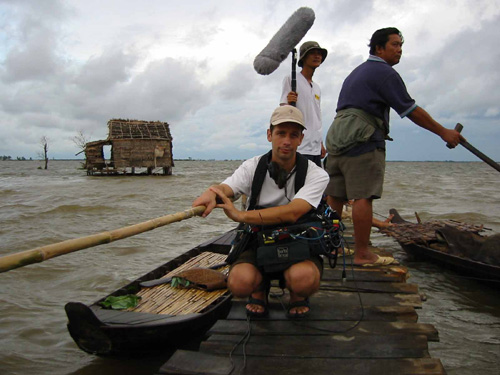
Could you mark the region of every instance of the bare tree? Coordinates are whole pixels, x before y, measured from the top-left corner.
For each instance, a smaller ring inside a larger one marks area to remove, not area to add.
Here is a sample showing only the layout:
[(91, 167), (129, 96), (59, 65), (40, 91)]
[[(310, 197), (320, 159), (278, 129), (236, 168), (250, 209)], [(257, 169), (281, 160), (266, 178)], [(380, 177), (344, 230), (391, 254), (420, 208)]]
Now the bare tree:
[(75, 155), (77, 155), (85, 150), (86, 146), (86, 144), (90, 141), (90, 137), (87, 136), (82, 130), (78, 130), (77, 133), (77, 135), (73, 137), (73, 141), (75, 145), (79, 148), (80, 151)]
[[(73, 137), (73, 141), (75, 145), (79, 148), (79, 152), (75, 154), (75, 156), (79, 155), (79, 154), (84, 152), (86, 148), (86, 144), (90, 141), (90, 137), (87, 136), (83, 131), (84, 130), (77, 130), (77, 135)], [(87, 160), (85, 155), (85, 161), (81, 164), (83, 169), (86, 169), (86, 164)]]
[(47, 137), (46, 136), (42, 136), (40, 140), (40, 144), (42, 147), (42, 151), (38, 153), (40, 157), (45, 163), (44, 169), (47, 170), (48, 168), (48, 145), (49, 141)]

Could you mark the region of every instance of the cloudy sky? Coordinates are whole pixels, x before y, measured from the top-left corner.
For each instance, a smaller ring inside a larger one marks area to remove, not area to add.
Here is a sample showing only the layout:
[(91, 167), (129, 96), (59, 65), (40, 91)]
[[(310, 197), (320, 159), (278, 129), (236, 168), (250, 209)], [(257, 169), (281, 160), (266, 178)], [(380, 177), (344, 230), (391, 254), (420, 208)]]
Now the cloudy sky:
[[(253, 68), (253, 60), (296, 9), (306, 5), (314, 10), (317, 19), (303, 40), (317, 40), (330, 54), (314, 76), (322, 89), (323, 128), (326, 133), (334, 117), (338, 95), (344, 78), (368, 56), (367, 43), (374, 30), (389, 26), (399, 27), (405, 38), (402, 61), (395, 68), (402, 76), (412, 97), (444, 126), (453, 128), (458, 121), (464, 125), (463, 133), (470, 143), (495, 160), (500, 160), (500, 43), (500, 2), (496, 0), (326, 0), (322, 1), (148, 0), (0, 0), (0, 155), (36, 157), (41, 149), (40, 137), (49, 137), (49, 158), (73, 158), (79, 150), (72, 140), (79, 130), (91, 140), (105, 139), (107, 135), (106, 123), (111, 117), (169, 122), (173, 136), (174, 158), (243, 159), (267, 151), (269, 147), (265, 134), (271, 112), (279, 103), (282, 78), (290, 73), (291, 57), (287, 58), (274, 73), (266, 76), (258, 75)], [(388, 160), (479, 160), (464, 148), (448, 150), (439, 138), (392, 113), (391, 134), (395, 141), (388, 144)]]

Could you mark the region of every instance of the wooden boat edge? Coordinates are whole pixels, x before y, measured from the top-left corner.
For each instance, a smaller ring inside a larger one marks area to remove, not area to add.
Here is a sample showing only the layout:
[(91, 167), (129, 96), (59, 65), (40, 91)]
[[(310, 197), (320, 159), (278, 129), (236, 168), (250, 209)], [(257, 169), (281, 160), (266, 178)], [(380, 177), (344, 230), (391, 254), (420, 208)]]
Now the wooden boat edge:
[(406, 244), (400, 243), (400, 246), (406, 251), (415, 256), (434, 260), (440, 264), (448, 267), (457, 271), (462, 271), (467, 273), (467, 275), (476, 276), (484, 281), (500, 287), (500, 266), (491, 265), (450, 254), (421, 245), (417, 244)]
[[(229, 291), (223, 295), (199, 313), (177, 316), (167, 316), (158, 318), (157, 314), (149, 314), (162, 322), (160, 326), (152, 322), (136, 325), (108, 323), (101, 320), (95, 312), (95, 309), (101, 309), (98, 304), (110, 296), (114, 296), (132, 293), (136, 293), (140, 288), (139, 284), (144, 281), (154, 280), (161, 277), (193, 257), (205, 251), (210, 251), (222, 254), (228, 253), (234, 230), (230, 230), (222, 235), (203, 243), (172, 259), (126, 285), (89, 305), (79, 302), (69, 302), (64, 306), (68, 319), (67, 328), (75, 343), (83, 350), (91, 354), (106, 355), (112, 355), (141, 349), (146, 346), (154, 345), (157, 340), (153, 338), (153, 342), (148, 342), (147, 332), (153, 329), (162, 331), (164, 336), (170, 333), (186, 336), (197, 333), (201, 334), (208, 330), (217, 320), (225, 317), (229, 313), (232, 297)], [(131, 331), (140, 337), (128, 348), (126, 342), (118, 337), (127, 331)], [(163, 346), (170, 346), (175, 347), (182, 340), (168, 336), (161, 340)], [(140, 314), (144, 316), (148, 314), (123, 310), (122, 314), (130, 314), (130, 316)], [(163, 336), (159, 332), (156, 336)]]

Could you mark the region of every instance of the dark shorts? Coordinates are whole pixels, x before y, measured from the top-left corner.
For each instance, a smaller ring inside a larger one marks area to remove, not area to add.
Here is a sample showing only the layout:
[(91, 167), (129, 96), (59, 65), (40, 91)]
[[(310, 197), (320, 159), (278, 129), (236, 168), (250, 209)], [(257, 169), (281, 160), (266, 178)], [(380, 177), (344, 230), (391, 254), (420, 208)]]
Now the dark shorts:
[(347, 156), (343, 155), (335, 156), (328, 156), (328, 160), (326, 170), (329, 174), (330, 180), (324, 194), (343, 200), (360, 199), (379, 199), (382, 195), (385, 170), (385, 150), (381, 149), (374, 150), (357, 156)]
[[(241, 253), (241, 254), (231, 266), (231, 268), (238, 264), (243, 263), (248, 263), (254, 265), (263, 275), (266, 274), (261, 267), (257, 266), (256, 255), (256, 249), (250, 248)], [(311, 260), (320, 272), (321, 277), (323, 273), (323, 260), (321, 256), (313, 256), (307, 260)]]

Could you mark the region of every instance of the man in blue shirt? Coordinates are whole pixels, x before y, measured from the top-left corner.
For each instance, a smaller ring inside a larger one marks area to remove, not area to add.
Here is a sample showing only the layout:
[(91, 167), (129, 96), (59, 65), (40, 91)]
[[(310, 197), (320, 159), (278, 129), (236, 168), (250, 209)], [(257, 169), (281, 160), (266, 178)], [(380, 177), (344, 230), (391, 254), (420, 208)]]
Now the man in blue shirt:
[(330, 176), (330, 182), (325, 192), (328, 196), (328, 201), (331, 207), (341, 214), (344, 202), (354, 199), (352, 215), (355, 237), (355, 252), (354, 263), (358, 265), (379, 265), (390, 264), (393, 258), (377, 256), (368, 249), (372, 222), (372, 200), (381, 198), (385, 169), (385, 140), (389, 138), (389, 112), (391, 107), (402, 117), (408, 117), (416, 124), (438, 135), (452, 147), (456, 147), (463, 138), (457, 131), (445, 128), (437, 122), (422, 108), (418, 107), (407, 91), (404, 83), (399, 74), (391, 67), (399, 63), (402, 53), (403, 37), (397, 28), (385, 28), (376, 31), (371, 38), (369, 59), (351, 72), (344, 82), (338, 99), (337, 114), (327, 134), (326, 145), (328, 152), (326, 169)]

